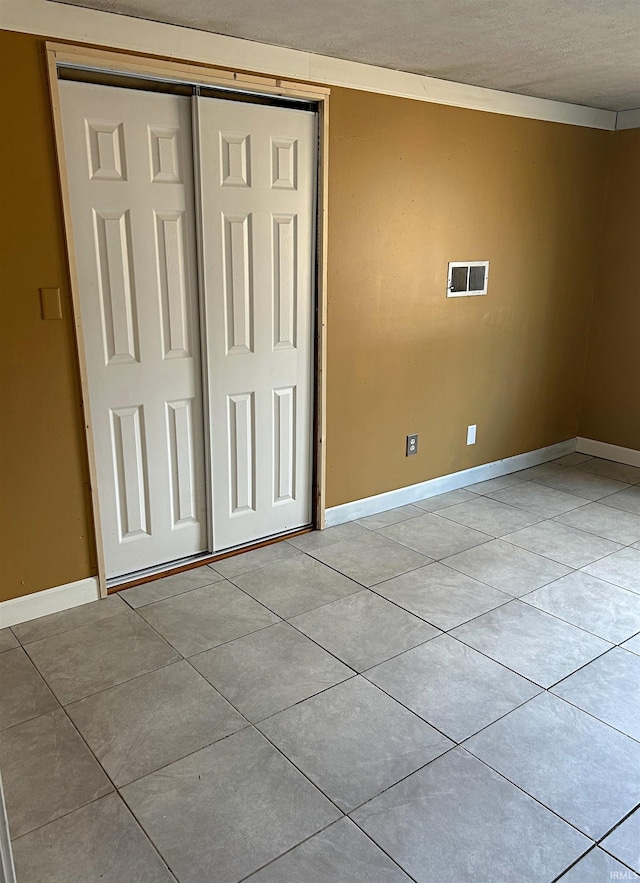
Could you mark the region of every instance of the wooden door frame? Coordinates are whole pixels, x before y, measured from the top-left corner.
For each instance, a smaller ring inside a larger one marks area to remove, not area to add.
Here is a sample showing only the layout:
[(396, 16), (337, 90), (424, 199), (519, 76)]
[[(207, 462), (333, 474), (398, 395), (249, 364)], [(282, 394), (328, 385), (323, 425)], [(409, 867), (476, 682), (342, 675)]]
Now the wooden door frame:
[[(315, 528), (322, 529), (325, 525), (326, 450), (326, 367), (328, 214), (329, 88), (220, 68), (92, 48), (87, 46), (46, 41), (45, 47), (67, 253), (81, 390), (84, 429), (87, 447), (100, 597), (107, 596), (107, 579), (102, 534), (102, 520), (98, 489), (95, 449), (90, 408), (89, 387), (81, 314), (78, 277), (71, 211), (70, 194), (61, 116), (58, 67), (71, 67), (83, 70), (191, 85), (222, 87), (233, 92), (251, 92), (264, 96), (298, 98), (316, 104), (318, 120), (315, 309), (315, 378), (313, 436), (314, 441), (312, 509)], [(210, 553), (202, 559), (215, 557)]]

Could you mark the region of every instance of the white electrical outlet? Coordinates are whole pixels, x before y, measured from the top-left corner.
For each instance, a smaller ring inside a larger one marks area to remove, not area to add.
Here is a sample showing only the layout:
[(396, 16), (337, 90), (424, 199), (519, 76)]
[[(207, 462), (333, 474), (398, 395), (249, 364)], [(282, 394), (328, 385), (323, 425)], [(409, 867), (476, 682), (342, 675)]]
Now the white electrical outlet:
[(477, 424), (467, 426), (467, 445), (474, 445), (476, 442), (476, 436)]

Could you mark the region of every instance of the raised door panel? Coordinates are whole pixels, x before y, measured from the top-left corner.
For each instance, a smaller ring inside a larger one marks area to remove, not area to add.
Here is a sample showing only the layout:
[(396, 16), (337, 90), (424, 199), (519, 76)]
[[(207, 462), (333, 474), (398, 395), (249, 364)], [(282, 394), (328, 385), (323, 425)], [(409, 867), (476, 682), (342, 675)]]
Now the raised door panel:
[(144, 432), (144, 418), (143, 405), (111, 410), (112, 446), (118, 521), (118, 529), (120, 541), (129, 541), (142, 535), (149, 536), (150, 532), (149, 513), (149, 480)]
[(191, 342), (192, 325), (190, 287), (187, 269), (187, 250), (185, 240), (186, 233), (184, 219), (184, 211), (155, 211), (156, 228), (157, 264), (157, 275), (161, 301), (161, 324), (164, 358), (184, 358), (192, 355)]
[(227, 330), (226, 353), (231, 354), (249, 353), (253, 351), (253, 293), (251, 215), (244, 213), (226, 213), (222, 215), (223, 235), (223, 251), (224, 267), (223, 276), (225, 324)]
[(130, 216), (127, 210), (117, 211), (93, 210), (95, 236), (95, 252), (100, 308), (102, 321), (105, 364), (110, 365), (139, 361), (138, 323), (132, 266)]

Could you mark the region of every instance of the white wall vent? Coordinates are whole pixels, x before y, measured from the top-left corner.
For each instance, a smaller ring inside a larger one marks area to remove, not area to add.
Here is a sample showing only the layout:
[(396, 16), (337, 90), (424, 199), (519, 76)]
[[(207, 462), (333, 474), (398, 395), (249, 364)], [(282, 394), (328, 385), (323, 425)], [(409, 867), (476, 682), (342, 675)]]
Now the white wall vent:
[(454, 297), (483, 295), (487, 293), (489, 266), (489, 261), (463, 261), (461, 262), (449, 262), (448, 267), (447, 297)]

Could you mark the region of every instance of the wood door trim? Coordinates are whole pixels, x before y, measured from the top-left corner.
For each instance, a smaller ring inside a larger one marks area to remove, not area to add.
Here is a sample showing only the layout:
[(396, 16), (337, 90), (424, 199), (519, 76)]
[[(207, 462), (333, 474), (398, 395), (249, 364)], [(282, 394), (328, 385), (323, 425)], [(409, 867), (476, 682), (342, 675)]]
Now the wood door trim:
[[(317, 103), (318, 121), (316, 243), (316, 287), (314, 433), (313, 515), (315, 528), (323, 529), (325, 525), (326, 451), (326, 379), (328, 208), (329, 88), (221, 68), (171, 61), (127, 53), (97, 49), (87, 46), (46, 41), (45, 49), (63, 215), (63, 222), (70, 278), (73, 315), (81, 388), (81, 395), (90, 480), (90, 492), (94, 524), (94, 538), (97, 556), (99, 596), (106, 597), (108, 593), (106, 567), (102, 537), (102, 520), (99, 501), (95, 449), (89, 401), (89, 385), (84, 345), (68, 176), (64, 145), (57, 70), (59, 65), (124, 74), (134, 74), (144, 79), (163, 79), (169, 82), (222, 86), (233, 91), (305, 99)], [(266, 540), (264, 546), (278, 540)], [(227, 556), (223, 553), (212, 560)]]

